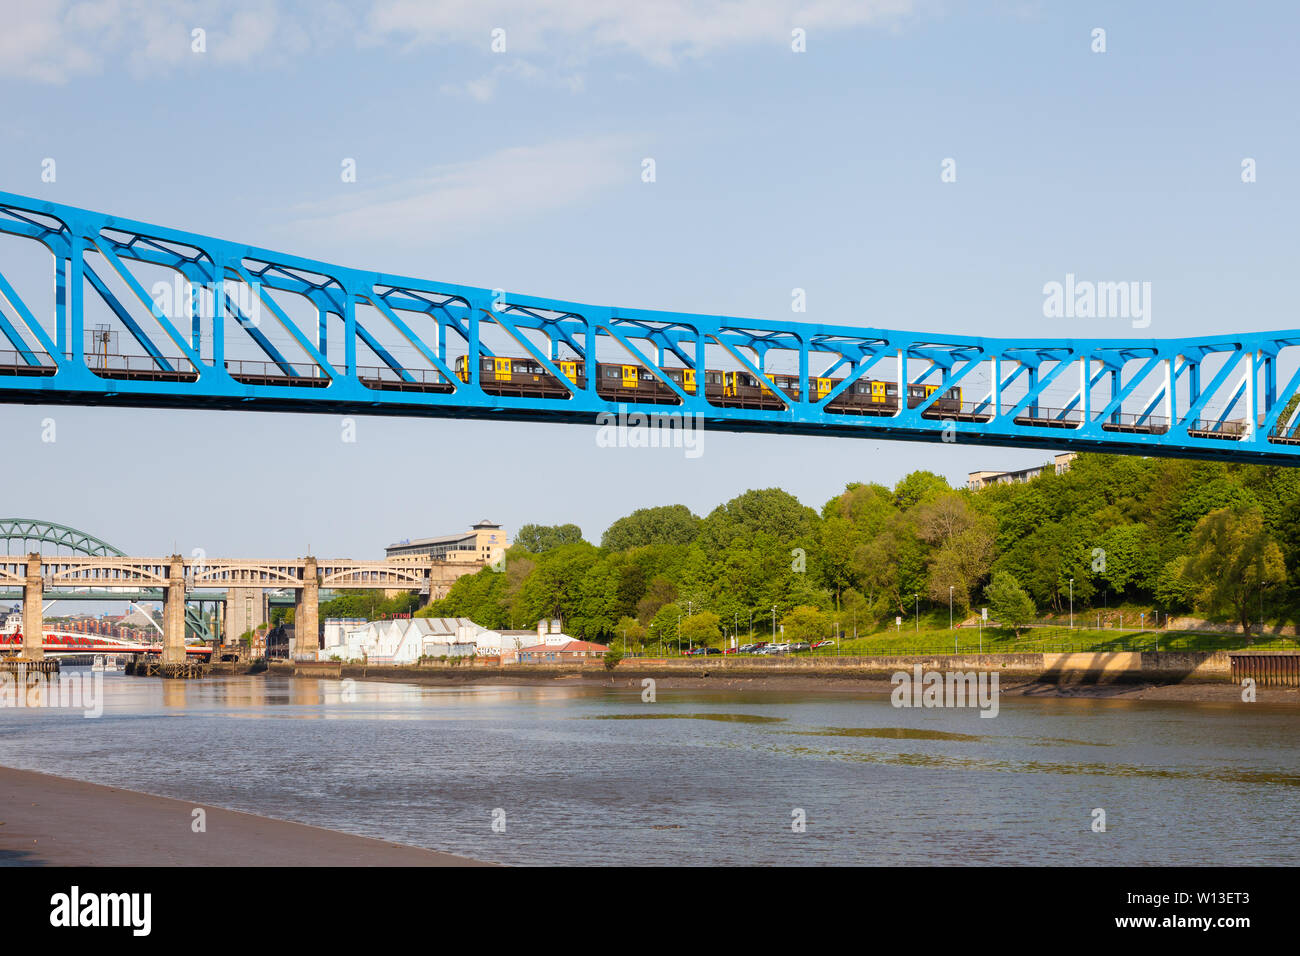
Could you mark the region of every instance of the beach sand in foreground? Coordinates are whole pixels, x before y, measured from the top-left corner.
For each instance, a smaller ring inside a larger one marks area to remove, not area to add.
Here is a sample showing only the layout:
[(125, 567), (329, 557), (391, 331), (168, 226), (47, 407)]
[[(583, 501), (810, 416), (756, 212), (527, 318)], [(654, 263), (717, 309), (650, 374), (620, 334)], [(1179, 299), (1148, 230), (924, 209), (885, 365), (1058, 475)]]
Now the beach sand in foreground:
[[(0, 865), (71, 866), (474, 866), (483, 864), (458, 856), (205, 805), (92, 784), (46, 774), (0, 767)], [(193, 810), (200, 807), (206, 811), (206, 833), (192, 833)]]

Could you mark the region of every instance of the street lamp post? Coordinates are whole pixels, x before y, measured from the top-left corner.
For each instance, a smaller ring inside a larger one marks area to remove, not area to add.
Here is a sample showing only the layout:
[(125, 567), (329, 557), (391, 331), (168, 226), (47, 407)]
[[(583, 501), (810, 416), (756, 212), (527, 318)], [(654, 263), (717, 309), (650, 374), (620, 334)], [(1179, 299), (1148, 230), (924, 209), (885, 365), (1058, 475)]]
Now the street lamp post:
[(919, 594), (914, 593), (915, 605), (915, 626), (917, 634), (919, 635)]
[(952, 626), (952, 587), (951, 583), (948, 587), (948, 630), (952, 631), (952, 653), (957, 654), (957, 629)]
[(776, 608), (775, 604), (772, 608), (772, 643), (775, 644), (776, 642), (776, 625), (775, 618)]
[(1070, 590), (1070, 629), (1073, 630), (1073, 586), (1074, 580), (1072, 577), (1069, 582)]

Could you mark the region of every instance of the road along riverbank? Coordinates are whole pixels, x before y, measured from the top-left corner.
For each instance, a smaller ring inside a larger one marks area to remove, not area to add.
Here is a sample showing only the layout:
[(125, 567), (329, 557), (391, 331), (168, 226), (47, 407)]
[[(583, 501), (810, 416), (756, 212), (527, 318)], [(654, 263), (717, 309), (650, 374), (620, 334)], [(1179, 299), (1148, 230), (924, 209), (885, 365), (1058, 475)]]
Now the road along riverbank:
[[(485, 865), (455, 855), (194, 803), (29, 771), (0, 767), (0, 866), (462, 866)], [(196, 832), (196, 823), (202, 819), (202, 830)]]

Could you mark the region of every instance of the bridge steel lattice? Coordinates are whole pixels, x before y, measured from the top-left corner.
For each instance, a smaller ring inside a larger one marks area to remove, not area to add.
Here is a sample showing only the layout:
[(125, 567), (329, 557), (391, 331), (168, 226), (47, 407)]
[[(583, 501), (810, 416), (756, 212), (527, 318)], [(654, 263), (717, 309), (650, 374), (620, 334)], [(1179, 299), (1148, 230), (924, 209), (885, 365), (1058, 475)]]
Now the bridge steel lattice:
[[(1286, 464), (1300, 463), (1300, 329), (1172, 339), (1001, 339), (595, 306), (345, 267), (0, 191), (0, 338), (0, 402), (351, 413), (603, 424), (619, 412), (686, 413), (706, 428), (1114, 452)], [(683, 369), (701, 381), (712, 368), (747, 374), (773, 398), (766, 408), (725, 401), (683, 383)], [(595, 370), (580, 382), (560, 369), (564, 361), (621, 363), (640, 369), (653, 391), (601, 394)], [(493, 386), (482, 360), (509, 356), (524, 359), (557, 391), (545, 397)], [(836, 411), (836, 400), (877, 376), (909, 398), (886, 410)], [(44, 247), (51, 274), (19, 292), (31, 268), (7, 260), (16, 246)], [(910, 386), (939, 386), (924, 392), (913, 402)], [(781, 388), (772, 381), (778, 370), (791, 376)]]

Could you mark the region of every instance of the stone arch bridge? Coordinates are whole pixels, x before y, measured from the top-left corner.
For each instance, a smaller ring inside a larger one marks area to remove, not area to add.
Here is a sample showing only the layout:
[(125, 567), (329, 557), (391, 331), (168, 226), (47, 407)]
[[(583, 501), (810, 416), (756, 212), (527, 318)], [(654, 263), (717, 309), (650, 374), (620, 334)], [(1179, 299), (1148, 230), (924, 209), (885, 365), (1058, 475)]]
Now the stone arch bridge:
[(290, 559), (237, 559), (127, 556), (99, 539), (70, 528), (30, 519), (0, 519), (0, 539), (48, 544), (78, 552), (70, 555), (51, 555), (32, 550), (23, 555), (0, 555), (0, 590), (21, 590), (23, 601), (23, 656), (35, 659), (42, 657), (42, 608), (47, 590), (66, 588), (112, 600), (128, 593), (147, 591), (161, 593), (164, 605), (164, 664), (185, 660), (186, 596), (197, 591), (225, 591), (228, 605), (246, 594), (273, 589), (290, 589), (295, 595), (295, 658), (315, 656), (319, 626), (319, 595), (321, 590), (366, 589), (406, 590), (439, 597), (457, 576), (479, 569), (475, 564), (451, 568), (438, 561), (394, 563), (382, 560), (320, 559), (312, 556)]

